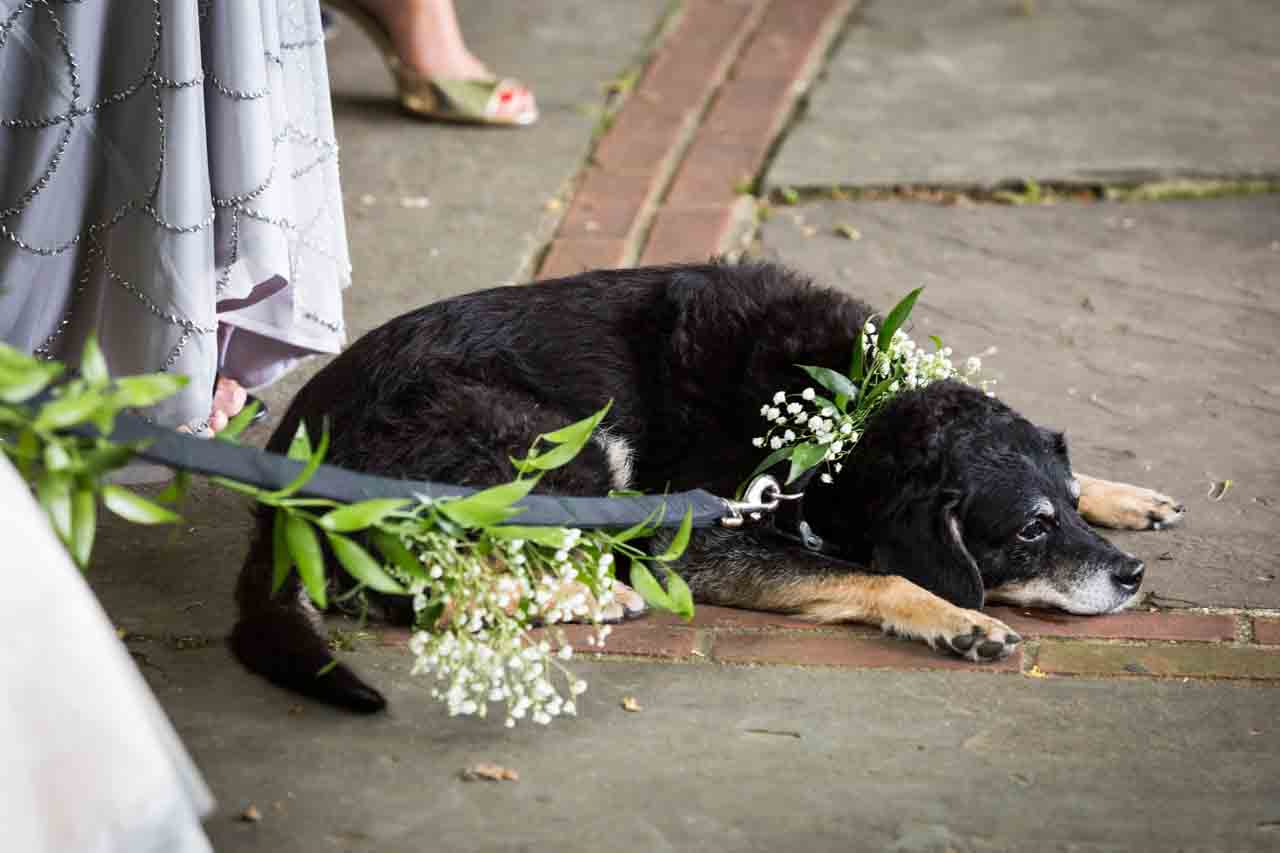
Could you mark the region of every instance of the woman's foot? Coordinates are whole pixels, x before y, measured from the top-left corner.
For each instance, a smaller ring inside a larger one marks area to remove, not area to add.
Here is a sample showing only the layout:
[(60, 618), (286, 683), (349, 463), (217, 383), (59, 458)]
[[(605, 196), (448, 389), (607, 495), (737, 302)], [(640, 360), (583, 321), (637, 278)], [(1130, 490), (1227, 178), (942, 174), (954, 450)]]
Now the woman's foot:
[[(378, 20), (389, 36), (401, 63), (416, 74), (434, 81), (490, 81), (496, 78), (492, 71), (467, 48), (458, 23), (452, 0), (356, 0), (357, 4)], [(513, 121), (523, 116), (536, 115), (536, 102), (531, 91), (521, 84), (511, 82), (496, 93), (493, 112), (497, 118)]]
[[(247, 391), (235, 380), (219, 376), (216, 380), (210, 413), (206, 424), (200, 429), (200, 433), (206, 436), (220, 432), (225, 429), (229, 421), (245, 407), (248, 397)], [(182, 425), (177, 428), (179, 432), (196, 433), (196, 425)]]
[(241, 411), (245, 406), (248, 396), (247, 392), (239, 383), (234, 380), (219, 376), (215, 385), (212, 408), (209, 419), (209, 427), (215, 434), (225, 429), (229, 420)]

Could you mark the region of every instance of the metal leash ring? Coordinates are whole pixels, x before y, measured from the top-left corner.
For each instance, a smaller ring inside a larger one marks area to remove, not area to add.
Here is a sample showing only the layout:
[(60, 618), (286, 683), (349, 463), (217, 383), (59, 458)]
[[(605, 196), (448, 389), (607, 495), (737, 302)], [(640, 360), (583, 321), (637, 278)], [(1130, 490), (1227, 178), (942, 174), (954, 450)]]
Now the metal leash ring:
[(731, 514), (721, 519), (722, 526), (730, 528), (740, 528), (748, 521), (761, 521), (764, 514), (776, 511), (782, 501), (793, 501), (803, 498), (803, 492), (791, 493), (783, 493), (782, 486), (775, 477), (766, 474), (757, 477), (749, 484), (740, 501), (725, 501)]

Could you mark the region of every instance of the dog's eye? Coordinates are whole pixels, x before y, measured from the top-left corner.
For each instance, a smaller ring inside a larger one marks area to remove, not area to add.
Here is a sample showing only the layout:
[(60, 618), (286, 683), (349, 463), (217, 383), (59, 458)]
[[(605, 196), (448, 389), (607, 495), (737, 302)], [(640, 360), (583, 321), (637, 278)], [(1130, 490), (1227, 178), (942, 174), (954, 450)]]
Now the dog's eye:
[(1038, 519), (1034, 519), (1026, 524), (1018, 533), (1018, 538), (1027, 542), (1032, 542), (1041, 538), (1047, 534), (1048, 528), (1044, 521)]

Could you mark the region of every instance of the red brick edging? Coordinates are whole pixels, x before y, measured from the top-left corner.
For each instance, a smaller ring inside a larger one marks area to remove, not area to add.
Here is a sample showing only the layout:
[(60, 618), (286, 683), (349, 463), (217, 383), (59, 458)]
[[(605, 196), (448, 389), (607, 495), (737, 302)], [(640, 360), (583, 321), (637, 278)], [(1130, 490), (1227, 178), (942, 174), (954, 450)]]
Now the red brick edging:
[(740, 223), (752, 214), (751, 199), (741, 193), (757, 176), (770, 149), (836, 32), (853, 7), (855, 0), (686, 0), (681, 17), (654, 55), (638, 85), (600, 141), (539, 270), (538, 278), (553, 278), (596, 268), (704, 260), (728, 249)]
[[(882, 636), (878, 630), (858, 625), (819, 625), (775, 614), (699, 605), (694, 621), (687, 624), (669, 614), (654, 614), (614, 627), (603, 649), (589, 646), (590, 627), (577, 625), (563, 626), (564, 638), (581, 653), (671, 661), (906, 670), (966, 670), (1022, 674), (1033, 677), (1056, 675), (1204, 678), (1280, 681), (1280, 618), (1252, 617), (1254, 643), (1237, 643), (1234, 637), (1248, 615), (1137, 611), (1098, 617), (1083, 617), (1017, 608), (993, 607), (987, 611), (1020, 632), (1026, 640), (1012, 657), (995, 665), (976, 664), (930, 650), (922, 643)], [(381, 633), (383, 645), (403, 645), (407, 640), (407, 631), (390, 629)]]

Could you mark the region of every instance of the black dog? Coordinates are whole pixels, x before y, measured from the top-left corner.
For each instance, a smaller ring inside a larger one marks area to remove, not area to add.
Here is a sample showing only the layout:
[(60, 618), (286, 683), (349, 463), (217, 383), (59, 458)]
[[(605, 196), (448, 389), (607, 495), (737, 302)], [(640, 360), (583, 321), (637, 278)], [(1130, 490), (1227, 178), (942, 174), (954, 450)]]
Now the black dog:
[[(297, 396), (268, 447), (283, 452), (302, 418), (314, 435), (329, 418), (332, 464), (377, 474), (483, 487), (512, 479), (509, 457), (523, 455), (535, 435), (577, 420), (614, 401), (600, 435), (573, 463), (544, 477), (541, 491), (597, 496), (622, 487), (654, 492), (701, 487), (728, 497), (761, 460), (751, 438), (763, 431), (759, 408), (778, 390), (798, 391), (812, 382), (796, 364), (847, 367), (855, 334), (874, 313), (868, 306), (770, 264), (708, 265), (593, 272), (527, 287), (500, 288), (451, 299), (406, 314), (365, 335), (312, 379)], [(813, 530), (854, 565), (784, 544), (760, 531), (705, 530), (695, 535), (678, 569), (700, 603), (793, 613), (816, 620), (868, 622), (978, 661), (1006, 656), (1021, 639), (1000, 622), (976, 611), (994, 599), (1098, 614), (1122, 608), (1136, 598), (1144, 565), (1106, 542), (1084, 522), (1143, 529), (1176, 522), (1183, 507), (1149, 490), (1072, 475), (1064, 435), (1039, 428), (976, 388), (949, 380), (898, 395), (872, 418), (834, 483), (811, 482), (802, 509)], [(318, 617), (295, 580), (273, 600), (270, 596), (271, 548), (265, 520), (238, 585), (241, 616), (231, 643), (246, 666), (284, 685), (351, 708), (377, 710), (385, 700), (344, 666), (332, 666)], [(412, 617), (404, 602), (384, 601), (393, 620)]]

